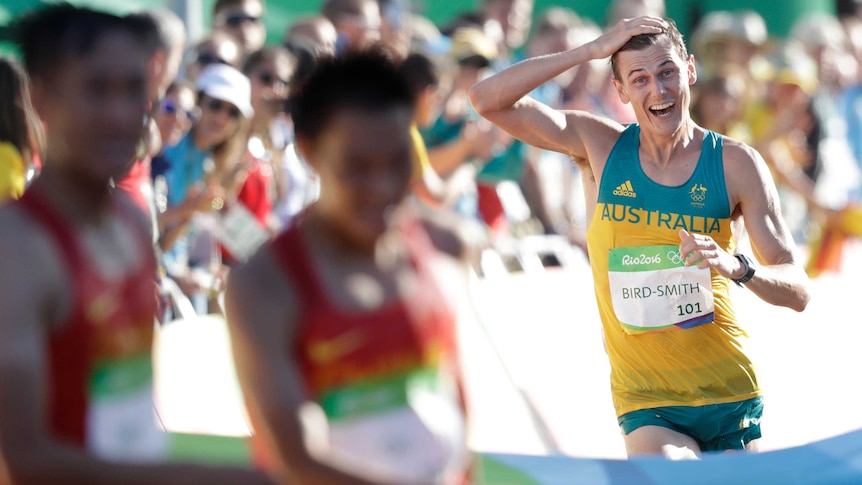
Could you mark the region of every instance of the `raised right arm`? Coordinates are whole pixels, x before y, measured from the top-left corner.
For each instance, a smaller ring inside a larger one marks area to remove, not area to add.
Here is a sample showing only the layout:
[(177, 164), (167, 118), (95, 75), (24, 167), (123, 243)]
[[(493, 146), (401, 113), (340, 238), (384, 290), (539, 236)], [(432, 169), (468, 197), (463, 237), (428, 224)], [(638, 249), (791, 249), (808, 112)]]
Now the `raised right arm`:
[(470, 99), (477, 112), (524, 142), (537, 147), (562, 153), (583, 159), (589, 158), (590, 153), (583, 141), (598, 134), (592, 131), (607, 128), (607, 123), (596, 117), (580, 111), (558, 111), (529, 97), (528, 93), (567, 70), (589, 61), (609, 57), (634, 35), (658, 33), (667, 26), (664, 20), (653, 17), (643, 17), (637, 19), (623, 20), (597, 39), (572, 50), (525, 60), (474, 85), (469, 92)]

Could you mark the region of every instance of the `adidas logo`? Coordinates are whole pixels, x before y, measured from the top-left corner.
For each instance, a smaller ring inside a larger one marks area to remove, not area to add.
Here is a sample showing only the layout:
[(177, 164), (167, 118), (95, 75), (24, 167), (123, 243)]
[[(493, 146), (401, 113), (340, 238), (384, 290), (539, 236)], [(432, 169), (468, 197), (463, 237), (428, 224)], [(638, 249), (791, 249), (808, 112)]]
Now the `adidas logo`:
[(630, 180), (620, 185), (613, 191), (613, 195), (627, 197), (636, 198), (637, 196), (630, 181)]

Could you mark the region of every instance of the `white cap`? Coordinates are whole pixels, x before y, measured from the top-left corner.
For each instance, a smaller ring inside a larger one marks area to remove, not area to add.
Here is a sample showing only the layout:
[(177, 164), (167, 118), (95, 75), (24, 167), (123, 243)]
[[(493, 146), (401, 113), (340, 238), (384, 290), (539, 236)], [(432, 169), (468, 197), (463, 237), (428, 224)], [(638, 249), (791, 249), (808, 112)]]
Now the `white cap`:
[(209, 65), (198, 77), (196, 85), (197, 89), (210, 97), (232, 104), (248, 119), (255, 113), (251, 104), (251, 87), (249, 79), (238, 70), (228, 65), (219, 63)]

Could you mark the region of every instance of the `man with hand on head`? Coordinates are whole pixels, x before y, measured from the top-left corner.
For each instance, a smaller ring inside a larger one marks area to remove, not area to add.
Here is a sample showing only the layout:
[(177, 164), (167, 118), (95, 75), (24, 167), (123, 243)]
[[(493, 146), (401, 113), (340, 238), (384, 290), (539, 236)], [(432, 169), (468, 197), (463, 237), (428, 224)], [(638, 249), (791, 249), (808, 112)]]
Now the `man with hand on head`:
[[(569, 51), (529, 59), (474, 85), (469, 95), (478, 112), (528, 144), (570, 155), (583, 171), (588, 219), (588, 246), (609, 360), (613, 399), (629, 456), (659, 453), (692, 457), (706, 451), (756, 450), (762, 412), (761, 389), (744, 345), (746, 334), (735, 316), (729, 295), (731, 281), (744, 286), (766, 302), (802, 311), (808, 303), (807, 276), (794, 259), (794, 244), (778, 207), (775, 185), (760, 154), (747, 145), (699, 127), (690, 119), (691, 86), (696, 80), (695, 64), (672, 20), (651, 17), (622, 20), (597, 39)], [(526, 96), (535, 88), (579, 64), (610, 56), (612, 61), (613, 82), (621, 100), (633, 106), (638, 122), (627, 126), (586, 112), (555, 110)], [(735, 252), (744, 223), (759, 263)]]

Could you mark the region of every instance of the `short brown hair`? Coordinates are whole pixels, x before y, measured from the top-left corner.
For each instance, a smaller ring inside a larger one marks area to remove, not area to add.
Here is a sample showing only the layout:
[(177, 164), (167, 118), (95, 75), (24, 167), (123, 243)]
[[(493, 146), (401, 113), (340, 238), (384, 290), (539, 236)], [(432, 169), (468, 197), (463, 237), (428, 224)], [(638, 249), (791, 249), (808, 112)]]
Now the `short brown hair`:
[(664, 38), (668, 39), (684, 62), (688, 57), (688, 52), (682, 35), (679, 31), (674, 21), (669, 18), (664, 18), (669, 27), (658, 34), (644, 34), (633, 36), (619, 49), (612, 55), (610, 60), (613, 73), (614, 79), (621, 80), (620, 73), (618, 72), (617, 57), (620, 52), (631, 50), (642, 50), (657, 44)]

